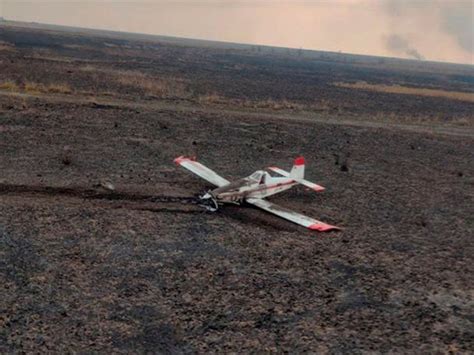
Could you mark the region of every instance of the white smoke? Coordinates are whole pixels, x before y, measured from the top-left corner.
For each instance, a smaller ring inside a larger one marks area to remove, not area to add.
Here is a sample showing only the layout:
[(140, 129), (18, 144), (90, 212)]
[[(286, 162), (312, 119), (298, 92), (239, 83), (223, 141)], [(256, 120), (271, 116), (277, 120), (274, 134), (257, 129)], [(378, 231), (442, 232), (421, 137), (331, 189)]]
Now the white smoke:
[(397, 34), (392, 34), (387, 37), (386, 42), (386, 46), (388, 50), (396, 54), (403, 54), (411, 58), (420, 60), (424, 60), (424, 57), (418, 51), (418, 50), (411, 46), (408, 40)]

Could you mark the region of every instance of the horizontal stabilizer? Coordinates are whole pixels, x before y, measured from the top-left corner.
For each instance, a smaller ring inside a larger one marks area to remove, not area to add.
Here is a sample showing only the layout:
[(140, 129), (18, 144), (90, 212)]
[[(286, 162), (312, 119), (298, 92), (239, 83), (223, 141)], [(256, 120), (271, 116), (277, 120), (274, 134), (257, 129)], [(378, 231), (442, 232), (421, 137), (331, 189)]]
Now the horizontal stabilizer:
[(285, 177), (289, 177), (290, 175), (290, 173), (284, 170), (277, 167), (268, 167), (268, 169), (274, 172), (276, 172), (276, 173)]
[(249, 204), (251, 204), (271, 213), (312, 230), (322, 231), (336, 230), (340, 230), (341, 228), (327, 224), (323, 222), (317, 220), (303, 215), (288, 209), (281, 207), (263, 199), (254, 198), (250, 198), (246, 200)]
[[(320, 192), (325, 190), (325, 188), (321, 186), (304, 179), (301, 179), (293, 178), (293, 180), (300, 184), (301, 184), (315, 191)], [(289, 172), (287, 172), (284, 170), (277, 167), (269, 167), (268, 169), (280, 175), (287, 177), (291, 177)]]
[(295, 179), (295, 181), (317, 192), (320, 192), (325, 190), (325, 188), (321, 186), (306, 180), (302, 179), (303, 180), (297, 179)]

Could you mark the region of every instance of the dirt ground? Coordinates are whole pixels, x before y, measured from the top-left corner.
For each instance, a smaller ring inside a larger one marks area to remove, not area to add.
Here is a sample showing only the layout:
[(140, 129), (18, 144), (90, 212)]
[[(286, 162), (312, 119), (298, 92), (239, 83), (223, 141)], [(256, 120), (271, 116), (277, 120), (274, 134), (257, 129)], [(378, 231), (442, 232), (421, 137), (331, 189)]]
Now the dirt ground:
[[(200, 353), (209, 352), (438, 353), (468, 353), (474, 350), (473, 230), (474, 226), (474, 102), (451, 99), (370, 91), (332, 85), (345, 81), (474, 93), (474, 68), (464, 66), (391, 60), (351, 63), (350, 57), (332, 60), (248, 49), (184, 44), (178, 41), (126, 40), (99, 34), (85, 35), (0, 25), (0, 180), (0, 352), (101, 352)], [(211, 186), (174, 164), (174, 157), (194, 154), (202, 162), (228, 179), (243, 177), (269, 165), (288, 169), (297, 155), (306, 157), (306, 178), (327, 188), (319, 195), (300, 187), (270, 199), (274, 202), (345, 229), (340, 232), (319, 233), (305, 229), (248, 206), (228, 206), (210, 214), (196, 204), (195, 196)]]

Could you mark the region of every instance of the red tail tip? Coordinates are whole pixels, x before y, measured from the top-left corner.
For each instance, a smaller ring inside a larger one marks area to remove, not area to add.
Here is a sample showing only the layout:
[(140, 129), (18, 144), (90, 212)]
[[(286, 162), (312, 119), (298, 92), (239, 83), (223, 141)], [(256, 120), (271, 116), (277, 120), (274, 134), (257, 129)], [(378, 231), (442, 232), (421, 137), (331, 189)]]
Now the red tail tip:
[(304, 157), (297, 157), (294, 162), (294, 165), (298, 166), (305, 165), (305, 161)]

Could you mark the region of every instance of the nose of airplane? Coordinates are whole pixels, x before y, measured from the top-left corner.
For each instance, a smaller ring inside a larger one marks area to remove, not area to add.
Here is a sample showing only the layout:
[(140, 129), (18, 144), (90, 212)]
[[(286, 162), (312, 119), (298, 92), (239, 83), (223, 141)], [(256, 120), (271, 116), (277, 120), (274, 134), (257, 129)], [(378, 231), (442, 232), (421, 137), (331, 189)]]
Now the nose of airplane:
[(204, 207), (209, 211), (214, 212), (218, 210), (218, 204), (216, 200), (210, 193), (206, 193), (200, 197), (200, 201), (201, 201), (200, 205)]

